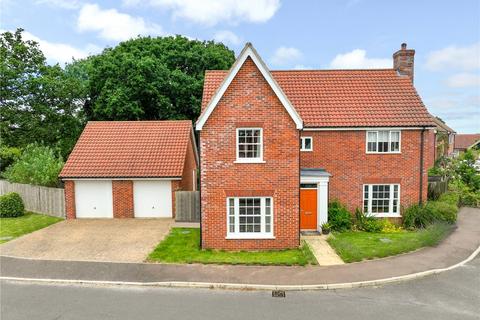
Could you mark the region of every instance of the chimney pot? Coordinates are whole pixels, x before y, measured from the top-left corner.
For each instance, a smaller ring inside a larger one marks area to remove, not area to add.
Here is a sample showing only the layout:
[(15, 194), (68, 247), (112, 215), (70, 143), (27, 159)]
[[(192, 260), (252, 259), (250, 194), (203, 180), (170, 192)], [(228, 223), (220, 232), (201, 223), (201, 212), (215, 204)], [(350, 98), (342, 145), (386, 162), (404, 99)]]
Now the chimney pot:
[(404, 50), (406, 50), (407, 46), (407, 44), (406, 43), (402, 43), (401, 45), (401, 49)]

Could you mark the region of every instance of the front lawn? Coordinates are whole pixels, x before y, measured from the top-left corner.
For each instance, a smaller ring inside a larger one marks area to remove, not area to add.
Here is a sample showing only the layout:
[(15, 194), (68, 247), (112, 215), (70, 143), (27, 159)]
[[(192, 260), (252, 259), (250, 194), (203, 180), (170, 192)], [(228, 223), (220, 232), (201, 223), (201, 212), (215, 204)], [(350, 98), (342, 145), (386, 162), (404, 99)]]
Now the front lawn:
[(176, 263), (192, 263), (215, 264), (234, 264), (257, 265), (298, 265), (317, 264), (315, 258), (307, 245), (303, 243), (301, 249), (293, 249), (274, 251), (263, 251), (251, 252), (243, 251), (235, 252), (211, 250), (202, 250), (199, 248), (200, 240), (200, 230), (195, 228), (173, 228), (170, 233), (155, 249), (148, 257), (147, 260), (153, 262)]
[(64, 219), (55, 217), (28, 212), (23, 216), (12, 218), (0, 218), (0, 244), (8, 241), (12, 239), (37, 230), (43, 228), (60, 221)]
[(435, 246), (453, 231), (454, 226), (443, 223), (435, 223), (424, 229), (420, 229), (415, 231), (402, 231), (391, 233), (379, 233), (355, 231), (341, 232), (339, 233), (335, 232), (328, 240), (329, 244), (333, 247), (339, 256), (347, 263), (390, 256), (415, 250), (422, 247), (429, 246)]

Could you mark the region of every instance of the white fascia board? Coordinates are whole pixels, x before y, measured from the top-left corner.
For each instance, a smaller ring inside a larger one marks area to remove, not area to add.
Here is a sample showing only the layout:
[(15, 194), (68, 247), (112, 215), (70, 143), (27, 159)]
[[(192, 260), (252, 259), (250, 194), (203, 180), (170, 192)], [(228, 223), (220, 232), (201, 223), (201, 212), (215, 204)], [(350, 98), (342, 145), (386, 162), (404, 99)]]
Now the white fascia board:
[(252, 43), (247, 43), (224, 80), (211, 99), (204, 112), (199, 118), (196, 123), (196, 130), (201, 130), (209, 117), (226, 91), (228, 87), (233, 80), (248, 57), (251, 58), (265, 79), (277, 96), (295, 123), (297, 129), (303, 129), (303, 122), (301, 118), (278, 84), (272, 76), (265, 64), (251, 44)]
[(424, 127), (315, 127), (308, 127), (303, 129), (303, 131), (367, 131), (371, 130), (375, 131), (382, 130), (417, 130), (428, 129), (432, 129), (435, 127), (431, 127), (428, 126)]

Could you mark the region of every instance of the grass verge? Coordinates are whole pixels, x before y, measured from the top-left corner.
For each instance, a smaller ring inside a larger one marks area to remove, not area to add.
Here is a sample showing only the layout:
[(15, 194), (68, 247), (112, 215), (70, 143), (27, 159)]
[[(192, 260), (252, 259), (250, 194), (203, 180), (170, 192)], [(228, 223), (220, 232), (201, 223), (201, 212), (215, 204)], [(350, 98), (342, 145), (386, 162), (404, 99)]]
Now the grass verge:
[(173, 228), (170, 233), (148, 256), (147, 261), (153, 262), (176, 263), (192, 263), (215, 264), (233, 264), (256, 265), (298, 265), (317, 264), (316, 260), (313, 254), (305, 243), (298, 249), (292, 249), (272, 251), (257, 251), (253, 252), (247, 251), (239, 251), (235, 252), (219, 250), (202, 250), (199, 248), (200, 242), (200, 230), (195, 228)]
[(415, 250), (423, 247), (436, 245), (450, 234), (455, 227), (452, 225), (438, 222), (431, 225), (424, 229), (420, 229), (415, 231), (405, 231), (390, 233), (373, 233), (353, 231), (339, 233), (335, 233), (328, 239), (328, 243), (334, 248), (337, 253), (346, 263), (385, 257), (399, 254)]
[(48, 226), (55, 223), (63, 220), (63, 219), (55, 217), (33, 213), (31, 212), (25, 212), (27, 213), (23, 216), (12, 218), (0, 218), (0, 244), (8, 241), (23, 235), (37, 230)]

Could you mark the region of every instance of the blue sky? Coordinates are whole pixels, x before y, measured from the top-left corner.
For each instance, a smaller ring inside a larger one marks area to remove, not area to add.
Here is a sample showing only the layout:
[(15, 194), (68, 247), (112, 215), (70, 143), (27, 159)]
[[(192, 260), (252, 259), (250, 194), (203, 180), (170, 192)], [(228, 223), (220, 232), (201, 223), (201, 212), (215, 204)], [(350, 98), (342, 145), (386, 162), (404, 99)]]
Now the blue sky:
[(13, 30), (19, 26), (26, 30), (26, 36), (39, 42), (49, 61), (64, 63), (70, 61), (72, 56), (80, 58), (137, 35), (162, 35), (179, 34), (204, 40), (213, 39), (224, 42), (238, 53), (246, 41), (252, 42), (271, 69), (379, 68), (392, 66), (392, 55), (403, 41), (416, 50), (415, 63), (415, 85), (430, 112), (442, 118), (459, 133), (480, 132), (480, 0), (435, 1), (333, 0), (326, 1), (276, 0), (139, 0), (108, 1), (58, 0), (0, 0), (0, 30)]

